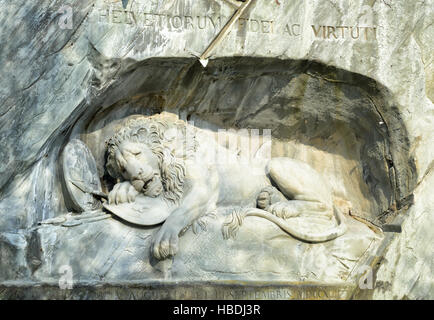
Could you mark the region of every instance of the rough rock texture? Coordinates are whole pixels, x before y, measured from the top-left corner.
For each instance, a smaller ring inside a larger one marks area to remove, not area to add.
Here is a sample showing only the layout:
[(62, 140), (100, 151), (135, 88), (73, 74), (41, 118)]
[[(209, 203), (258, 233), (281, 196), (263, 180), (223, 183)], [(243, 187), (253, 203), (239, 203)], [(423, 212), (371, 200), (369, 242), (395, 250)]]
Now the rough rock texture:
[[(0, 62), (0, 280), (25, 280), (35, 275), (41, 279), (50, 274), (50, 261), (42, 262), (56, 245), (57, 233), (79, 233), (79, 229), (47, 232), (33, 229), (38, 222), (67, 212), (60, 183), (61, 175), (58, 167), (60, 152), (69, 139), (79, 137), (89, 145), (97, 161), (99, 173), (103, 174), (101, 150), (105, 127), (122, 118), (134, 113), (150, 114), (164, 110), (175, 112), (194, 120), (197, 125), (233, 128), (271, 128), (275, 139), (273, 155), (285, 155), (309, 162), (332, 181), (334, 196), (359, 217), (377, 224), (403, 221), (403, 233), (395, 236), (387, 250), (386, 257), (377, 274), (378, 286), (374, 293), (374, 298), (434, 298), (432, 271), (434, 253), (431, 247), (433, 165), (434, 73), (434, 1), (343, 1), (280, 1), (254, 1), (242, 20), (214, 52), (207, 68), (203, 69), (195, 57), (202, 53), (234, 10), (225, 0), (130, 1), (125, 11), (120, 1), (87, 0), (77, 1), (0, 1), (1, 41)], [(73, 16), (72, 29), (60, 28), (64, 12), (58, 12), (63, 5), (71, 5)], [(114, 226), (120, 221), (97, 222)], [(122, 244), (113, 240), (113, 246)]]
[(434, 261), (434, 250), (431, 244), (434, 243), (434, 237), (432, 231), (433, 220), (432, 209), (433, 205), (432, 192), (430, 189), (434, 182), (434, 173), (431, 171), (418, 186), (415, 191), (415, 205), (408, 210), (403, 225), (403, 232), (395, 237), (388, 248), (385, 256), (385, 260), (377, 273), (377, 288), (374, 292), (373, 298), (378, 299), (413, 299), (424, 300), (433, 298), (434, 282), (432, 277)]
[(64, 265), (72, 266), (75, 281), (117, 281), (160, 280), (207, 281), (211, 280), (300, 281), (340, 284), (352, 284), (360, 273), (358, 269), (369, 257), (368, 250), (377, 246), (382, 238), (369, 230), (366, 226), (360, 227), (357, 221), (349, 221), (349, 232), (337, 240), (318, 245), (303, 243), (285, 235), (278, 227), (265, 220), (254, 217), (246, 220), (236, 239), (224, 240), (220, 228), (225, 219), (208, 219), (207, 230), (196, 234), (190, 230), (181, 238), (180, 244), (181, 250), (174, 258), (164, 261), (149, 258), (151, 239), (155, 232), (155, 228), (138, 228), (113, 219), (105, 220), (72, 228), (54, 227), (41, 228), (38, 232), (44, 250), (41, 267), (30, 278), (35, 281), (48, 281), (59, 278), (59, 269)]

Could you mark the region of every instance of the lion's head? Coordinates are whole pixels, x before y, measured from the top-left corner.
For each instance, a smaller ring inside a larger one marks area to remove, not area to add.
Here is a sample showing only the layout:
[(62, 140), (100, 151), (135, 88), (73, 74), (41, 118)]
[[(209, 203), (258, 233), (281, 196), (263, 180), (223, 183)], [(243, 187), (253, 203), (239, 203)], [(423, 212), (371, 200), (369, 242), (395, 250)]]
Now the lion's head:
[(173, 143), (174, 140), (179, 139), (179, 134), (184, 137), (180, 139), (185, 141), (185, 137), (182, 133), (185, 128), (185, 124), (181, 121), (169, 121), (161, 115), (150, 116), (152, 117), (140, 116), (129, 120), (106, 142), (108, 150), (108, 156), (106, 166), (108, 172), (112, 177), (130, 181), (137, 191), (142, 192), (146, 195), (153, 197), (160, 195), (163, 191), (164, 198), (173, 203), (178, 203), (182, 196), (185, 176), (185, 166), (183, 157), (174, 156)]

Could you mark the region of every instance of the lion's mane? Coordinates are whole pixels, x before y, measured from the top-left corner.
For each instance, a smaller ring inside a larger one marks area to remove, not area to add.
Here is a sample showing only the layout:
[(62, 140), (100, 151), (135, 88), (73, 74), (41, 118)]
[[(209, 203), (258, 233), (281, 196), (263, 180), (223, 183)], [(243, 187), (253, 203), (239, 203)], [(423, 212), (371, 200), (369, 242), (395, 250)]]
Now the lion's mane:
[(128, 120), (106, 143), (108, 153), (106, 167), (110, 175), (115, 178), (121, 178), (122, 176), (115, 160), (116, 150), (122, 142), (127, 141), (143, 143), (157, 156), (164, 190), (164, 198), (170, 202), (178, 204), (183, 194), (184, 181), (186, 173), (184, 159), (175, 156), (169, 147), (172, 137), (167, 137), (167, 132), (174, 131), (178, 134), (182, 134), (182, 140), (185, 140), (185, 129), (186, 125), (180, 120), (174, 122), (166, 119), (161, 115), (155, 115), (153, 116), (139, 116)]

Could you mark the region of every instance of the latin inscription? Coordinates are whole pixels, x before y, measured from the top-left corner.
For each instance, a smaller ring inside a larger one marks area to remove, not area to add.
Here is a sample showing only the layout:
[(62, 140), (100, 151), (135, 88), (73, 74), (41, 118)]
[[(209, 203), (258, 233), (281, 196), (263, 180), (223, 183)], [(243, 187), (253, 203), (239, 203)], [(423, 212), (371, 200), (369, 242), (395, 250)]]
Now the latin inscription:
[(219, 29), (223, 26), (221, 16), (215, 18), (208, 16), (186, 16), (144, 12), (138, 13), (132, 11), (118, 10), (100, 9), (99, 16), (99, 22), (130, 25), (153, 28), (164, 29), (203, 30), (202, 29)]
[(315, 38), (324, 39), (354, 39), (354, 40), (358, 39), (371, 40), (376, 39), (377, 31), (376, 27), (350, 26), (340, 26), (318, 25), (311, 25)]
[[(303, 25), (295, 21), (290, 21), (280, 22), (270, 19), (264, 19), (249, 17), (241, 17), (234, 26), (236, 33), (258, 33), (266, 35), (279, 35), (291, 38), (300, 38), (303, 36), (311, 36), (313, 40), (346, 40), (375, 41), (377, 38), (377, 26), (325, 25), (314, 24), (308, 25)], [(229, 19), (229, 17), (219, 16), (195, 15), (178, 15), (150, 12), (140, 12), (109, 8), (98, 8), (98, 23), (119, 24), (134, 27), (139, 27), (143, 29), (163, 30), (171, 32), (210, 30), (217, 32), (222, 28)]]
[(39, 299), (42, 297), (49, 299), (73, 299), (82, 298), (102, 300), (104, 299), (119, 300), (162, 300), (166, 299), (177, 300), (308, 300), (335, 300), (348, 299), (355, 288), (349, 287), (306, 287), (302, 286), (298, 287), (262, 288), (244, 287), (246, 288), (218, 288), (206, 285), (200, 285), (195, 287), (171, 286), (164, 288), (142, 288), (136, 286), (110, 287), (110, 285), (102, 287), (96, 290), (90, 290), (90, 287), (84, 286), (76, 286), (72, 289), (67, 290), (63, 290), (55, 286), (44, 286), (14, 288), (0, 287), (0, 299)]

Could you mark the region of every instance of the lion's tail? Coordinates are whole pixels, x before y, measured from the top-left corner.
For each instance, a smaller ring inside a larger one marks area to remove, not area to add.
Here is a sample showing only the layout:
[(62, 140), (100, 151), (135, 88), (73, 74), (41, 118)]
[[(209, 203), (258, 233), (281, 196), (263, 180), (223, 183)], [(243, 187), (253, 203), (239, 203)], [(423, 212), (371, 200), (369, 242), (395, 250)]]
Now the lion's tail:
[(345, 223), (345, 218), (339, 210), (335, 208), (334, 211), (338, 225), (323, 232), (318, 232), (306, 233), (296, 229), (289, 221), (278, 217), (264, 210), (256, 208), (247, 208), (249, 209), (235, 210), (231, 215), (230, 220), (223, 225), (223, 237), (227, 239), (235, 236), (241, 225), (245, 217), (250, 216), (257, 216), (269, 220), (281, 228), (281, 229), (295, 238), (304, 241), (314, 243), (324, 242), (336, 239), (342, 235), (347, 231), (347, 227)]

